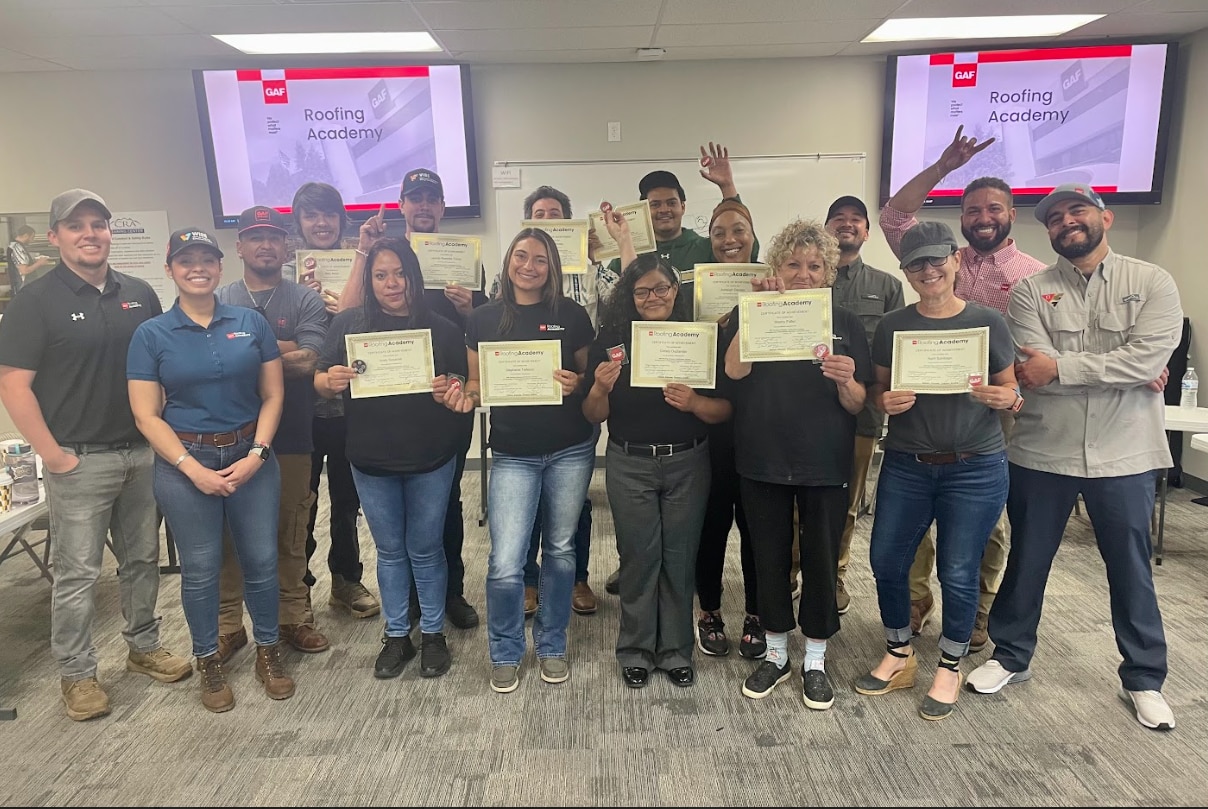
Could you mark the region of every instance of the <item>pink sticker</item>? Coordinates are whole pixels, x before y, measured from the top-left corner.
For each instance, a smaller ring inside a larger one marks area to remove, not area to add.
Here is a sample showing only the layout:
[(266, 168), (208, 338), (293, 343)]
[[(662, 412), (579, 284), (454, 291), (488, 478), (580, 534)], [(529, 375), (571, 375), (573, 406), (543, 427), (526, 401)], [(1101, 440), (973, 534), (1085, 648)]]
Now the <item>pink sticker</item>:
[(968, 382), (971, 387), (981, 386), (983, 383), (983, 375), (980, 373), (971, 373), (968, 377)]
[(830, 355), (830, 349), (824, 344), (818, 344), (814, 346), (813, 351), (814, 356), (819, 359), (824, 359)]

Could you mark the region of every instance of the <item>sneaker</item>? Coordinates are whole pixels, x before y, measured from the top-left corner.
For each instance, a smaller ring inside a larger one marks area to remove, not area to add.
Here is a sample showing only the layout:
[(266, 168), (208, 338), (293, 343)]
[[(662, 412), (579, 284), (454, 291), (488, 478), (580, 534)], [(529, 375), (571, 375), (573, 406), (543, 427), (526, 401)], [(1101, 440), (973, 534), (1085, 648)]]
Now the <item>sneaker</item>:
[(200, 673), (201, 685), (201, 700), (205, 708), (212, 712), (218, 713), (227, 711), (234, 707), (235, 701), (233, 692), (227, 681), (225, 669), (222, 662), (216, 653), (209, 656), (197, 659), (197, 666)]
[(95, 676), (75, 680), (61, 679), (62, 698), (66, 706), (67, 715), (74, 721), (84, 721), (109, 714), (111, 709), (107, 695), (100, 686), (97, 678)]
[(257, 646), (257, 653), (255, 665), (256, 678), (264, 685), (266, 695), (275, 700), (283, 700), (292, 697), (295, 692), (295, 682), (286, 674), (281, 655), (281, 641), (268, 646)]
[(834, 702), (834, 690), (829, 676), (824, 669), (803, 670), (802, 674), (803, 682), (803, 700), (806, 707), (815, 710), (825, 710), (831, 708)]
[(542, 680), (547, 683), (554, 684), (562, 683), (569, 679), (569, 663), (563, 658), (544, 658), (540, 660), (540, 675)]
[(333, 574), (329, 601), (329, 605), (347, 609), (354, 618), (368, 618), (380, 614), (380, 604), (377, 598), (359, 581), (347, 581), (341, 574)]
[(712, 656), (727, 656), (730, 650), (728, 639), (724, 631), (724, 623), (719, 612), (706, 612), (697, 622), (697, 646), (704, 654)]
[(445, 636), (440, 633), (421, 633), (421, 677), (435, 677), (443, 675), (449, 671), (451, 664), (451, 657), (448, 651)]
[(911, 601), (911, 628), (914, 636), (918, 636), (921, 632), (923, 627), (927, 624), (934, 613), (935, 609), (934, 597), (929, 593), (925, 598)]
[(767, 647), (765, 633), (757, 616), (747, 615), (744, 621), (743, 632), (739, 646), (739, 654), (743, 657), (749, 659), (762, 659), (766, 656)]
[(574, 612), (578, 614), (585, 615), (594, 614), (597, 610), (597, 599), (594, 593), (586, 581), (575, 583), (572, 593), (571, 605)]
[(619, 568), (606, 580), (605, 589), (608, 594), (615, 595), (619, 595), (619, 579), (620, 573)]
[(533, 616), (538, 611), (539, 605), (538, 588), (534, 586), (526, 586), (524, 594), (524, 613), (526, 618)]
[(138, 673), (145, 674), (160, 682), (169, 683), (180, 681), (190, 676), (192, 672), (192, 666), (189, 660), (175, 655), (162, 647), (148, 652), (142, 652), (130, 651), (126, 663), (127, 670)]
[(233, 632), (229, 633), (223, 633), (218, 636), (218, 646), (216, 654), (218, 655), (220, 662), (224, 663), (229, 662), (233, 655), (240, 649), (248, 644), (248, 637), (246, 629), (242, 626)]
[(1012, 672), (1007, 670), (996, 660), (990, 659), (972, 672), (967, 679), (967, 687), (974, 692), (985, 694), (995, 694), (1008, 684), (1022, 682), (1031, 678), (1032, 674), (1029, 668), (1019, 672)]
[(504, 665), (492, 667), (490, 683), (492, 690), (498, 693), (509, 693), (515, 691), (518, 687), (518, 666)]
[(474, 607), (467, 602), (463, 595), (447, 597), (445, 608), (446, 619), (459, 629), (470, 629), (478, 626), (480, 621), (479, 616)]
[(1119, 693), (1121, 698), (1126, 701), (1130, 701), (1133, 706), (1138, 722), (1147, 728), (1166, 731), (1174, 729), (1175, 723), (1173, 712), (1164, 698), (1160, 691), (1153, 690), (1139, 691), (1131, 691), (1121, 688)]
[(976, 615), (974, 625), (969, 644), (969, 654), (981, 652), (989, 642), (988, 633), (988, 614), (984, 612), (978, 611)]
[(382, 637), (383, 647), (376, 659), (374, 667), (374, 677), (380, 679), (390, 679), (399, 676), (407, 663), (416, 656), (416, 650), (409, 636), (401, 637)]
[(783, 667), (779, 667), (772, 661), (764, 660), (756, 670), (745, 679), (742, 690), (743, 695), (753, 699), (762, 699), (772, 692), (775, 686), (788, 679), (791, 675), (791, 667), (787, 658)]
[(841, 578), (836, 579), (836, 602), (839, 615), (846, 614), (850, 607), (851, 603), (851, 599), (845, 587), (845, 581)]

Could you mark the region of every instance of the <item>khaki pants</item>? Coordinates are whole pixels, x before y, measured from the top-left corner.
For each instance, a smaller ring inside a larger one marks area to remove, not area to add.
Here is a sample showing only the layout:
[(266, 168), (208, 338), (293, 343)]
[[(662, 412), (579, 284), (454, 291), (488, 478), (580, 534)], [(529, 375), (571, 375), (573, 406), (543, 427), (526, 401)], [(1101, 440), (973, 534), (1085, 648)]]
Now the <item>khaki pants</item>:
[[(306, 542), (310, 509), (317, 496), (310, 488), (311, 454), (277, 455), (281, 471), (281, 494), (277, 535), (278, 547), (278, 578), (280, 595), (279, 620), (280, 624), (313, 624), (314, 620), (310, 602), (310, 590), (303, 580), (307, 571)], [(229, 536), (224, 536), (223, 566), (220, 575), (219, 634), (232, 634), (243, 625), (243, 581), (238, 559)]]
[(866, 482), (876, 442), (874, 437), (857, 435), (855, 441), (852, 475), (849, 487), (850, 491), (850, 503), (840, 544), (837, 568), (837, 577), (840, 582), (844, 580), (851, 557), (850, 548), (855, 525), (864, 497)]

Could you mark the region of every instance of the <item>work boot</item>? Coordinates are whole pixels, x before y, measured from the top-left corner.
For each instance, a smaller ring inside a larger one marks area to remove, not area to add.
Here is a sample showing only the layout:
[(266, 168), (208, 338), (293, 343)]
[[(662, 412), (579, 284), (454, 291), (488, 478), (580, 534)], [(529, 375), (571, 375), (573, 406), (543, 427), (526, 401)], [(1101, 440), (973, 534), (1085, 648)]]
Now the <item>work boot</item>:
[(281, 656), (281, 641), (268, 646), (258, 645), (255, 667), (257, 679), (264, 685), (266, 693), (271, 699), (278, 700), (288, 699), (295, 694), (295, 682), (286, 674)]

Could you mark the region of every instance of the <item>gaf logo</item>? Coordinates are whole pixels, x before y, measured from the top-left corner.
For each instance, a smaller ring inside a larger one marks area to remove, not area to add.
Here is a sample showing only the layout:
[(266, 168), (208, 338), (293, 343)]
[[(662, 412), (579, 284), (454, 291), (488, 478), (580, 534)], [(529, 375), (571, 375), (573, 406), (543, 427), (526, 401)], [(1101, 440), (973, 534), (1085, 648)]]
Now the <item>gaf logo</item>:
[(1063, 92), (1063, 99), (1069, 101), (1088, 89), (1088, 84), (1081, 60), (1075, 62), (1062, 73), (1061, 81)]
[(284, 104), (288, 103), (288, 97), (285, 80), (266, 80), (262, 82), (264, 101), (267, 104)]
[(976, 86), (978, 64), (954, 64), (953, 68), (952, 87), (971, 87)]

